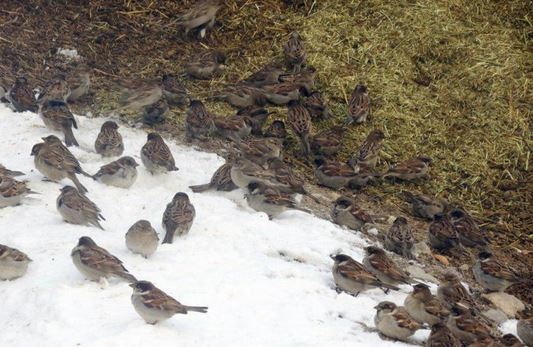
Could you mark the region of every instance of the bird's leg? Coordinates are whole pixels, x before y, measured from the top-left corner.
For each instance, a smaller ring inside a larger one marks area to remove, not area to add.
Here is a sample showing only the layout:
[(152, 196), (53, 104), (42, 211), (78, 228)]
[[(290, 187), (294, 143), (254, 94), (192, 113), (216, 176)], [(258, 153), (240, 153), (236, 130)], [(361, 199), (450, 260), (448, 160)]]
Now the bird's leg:
[(102, 289), (106, 289), (109, 285), (109, 284), (106, 278), (104, 277), (100, 277), (99, 282), (101, 290)]

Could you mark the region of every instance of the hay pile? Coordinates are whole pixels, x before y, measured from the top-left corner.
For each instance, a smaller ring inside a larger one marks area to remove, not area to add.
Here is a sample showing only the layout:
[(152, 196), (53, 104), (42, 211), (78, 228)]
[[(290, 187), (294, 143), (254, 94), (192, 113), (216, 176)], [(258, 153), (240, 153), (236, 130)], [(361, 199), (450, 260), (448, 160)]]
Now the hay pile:
[[(291, 30), (298, 30), (306, 40), (310, 63), (319, 71), (318, 86), (324, 93), (336, 118), (317, 125), (317, 131), (343, 119), (347, 99), (357, 82), (369, 86), (373, 104), (371, 123), (351, 128), (341, 158), (347, 158), (373, 128), (382, 129), (386, 135), (381, 167), (418, 154), (425, 154), (434, 158), (433, 179), (420, 186), (406, 184), (401, 187), (446, 197), (454, 203), (464, 205), (489, 232), (494, 244), (504, 251), (512, 248), (533, 251), (532, 217), (533, 183), (530, 167), (532, 141), (531, 126), (533, 103), (531, 80), (533, 69), (531, 9), (533, 2), (520, 0), (498, 1), (455, 0), (450, 2), (404, 0), (338, 1), (275, 1), (227, 0), (215, 29), (202, 44), (181, 36), (174, 20), (192, 1), (153, 1), (129, 0), (61, 1), (13, 0), (4, 3), (0, 13), (0, 74), (9, 82), (20, 71), (39, 77), (32, 80), (38, 85), (46, 75), (53, 73), (57, 48), (76, 48), (95, 69), (94, 102), (90, 107), (104, 113), (116, 107), (111, 80), (120, 77), (153, 78), (167, 72), (179, 73), (183, 62), (200, 50), (219, 49), (228, 54), (229, 67), (225, 75), (213, 81), (185, 81), (194, 96), (204, 98), (227, 83), (238, 81), (271, 60), (281, 60), (282, 46)], [(387, 203), (406, 209), (399, 196), (400, 186), (387, 183), (368, 188), (368, 194), (380, 197)], [(183, 110), (174, 110), (169, 122), (170, 126), (181, 131)], [(209, 105), (216, 113), (229, 114), (230, 108), (219, 103)], [(285, 116), (285, 109), (277, 109), (280, 118)]]

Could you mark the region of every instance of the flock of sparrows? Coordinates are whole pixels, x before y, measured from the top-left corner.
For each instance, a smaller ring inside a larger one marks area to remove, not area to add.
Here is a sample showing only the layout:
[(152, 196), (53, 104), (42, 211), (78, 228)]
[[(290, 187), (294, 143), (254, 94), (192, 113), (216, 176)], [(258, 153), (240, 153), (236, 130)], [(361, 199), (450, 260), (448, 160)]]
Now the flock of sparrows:
[[(314, 90), (315, 69), (307, 64), (307, 53), (304, 40), (294, 31), (282, 49), (289, 71), (276, 64), (269, 64), (247, 78), (213, 95), (212, 99), (223, 100), (239, 109), (234, 116), (222, 117), (213, 115), (200, 100), (190, 99), (186, 90), (174, 75), (165, 75), (157, 83), (124, 84), (120, 109), (142, 110), (143, 121), (150, 125), (162, 122), (169, 107), (188, 104), (185, 120), (186, 139), (206, 141), (214, 134), (232, 141), (235, 147), (225, 164), (215, 171), (209, 183), (189, 187), (195, 193), (209, 190), (230, 191), (240, 188), (246, 191), (245, 198), (252, 209), (266, 213), (271, 220), (290, 208), (309, 212), (300, 206), (299, 194), (320, 201), (305, 188), (305, 183), (282, 158), (287, 133), (284, 120), (275, 120), (264, 130), (269, 114), (265, 107), (268, 103), (287, 106), (286, 123), (300, 142), (302, 158), (315, 164), (315, 177), (320, 185), (337, 190), (348, 188), (359, 189), (377, 178), (413, 181), (428, 177), (431, 159), (423, 155), (392, 165), (384, 174), (375, 171), (385, 134), (380, 130), (374, 129), (346, 164), (333, 158), (341, 148), (343, 135), (352, 126), (366, 122), (371, 114), (370, 96), (366, 86), (357, 84), (351, 96), (345, 121), (319, 133), (313, 132), (313, 122), (332, 117), (319, 91)], [(427, 285), (413, 280), (381, 247), (369, 246), (362, 264), (345, 254), (333, 254), (333, 277), (337, 290), (356, 296), (369, 289), (398, 290), (401, 284), (413, 285), (413, 291), (405, 298), (404, 307), (385, 300), (376, 306), (375, 325), (381, 335), (404, 341), (421, 328), (432, 328), (426, 346), (521, 346), (514, 336), (504, 336), (498, 343), (486, 318), (482, 316), (478, 305), (453, 271), (446, 272), (434, 296)], [(79, 174), (105, 184), (127, 189), (136, 181), (138, 164), (133, 157), (123, 156), (124, 145), (116, 122), (105, 121), (95, 141), (95, 151), (103, 157), (120, 157), (92, 175), (86, 173), (68, 147), (78, 145), (73, 130), (79, 127), (68, 105), (86, 95), (90, 87), (90, 70), (81, 66), (68, 75), (57, 75), (46, 84), (36, 99), (27, 79), (20, 76), (4, 96), (15, 110), (38, 112), (47, 128), (63, 133), (64, 141), (53, 135), (42, 138), (43, 142), (34, 145), (31, 154), (36, 168), (50, 181), (71, 180), (74, 186), (63, 186), (57, 200), (57, 209), (65, 222), (102, 228), (101, 222), (105, 220), (99, 207), (86, 196), (87, 191), (78, 178)], [(480, 286), (488, 291), (503, 291), (513, 284), (525, 281), (518, 274), (493, 256), (488, 240), (473, 218), (461, 207), (452, 208), (444, 199), (404, 192), (405, 199), (412, 205), (413, 216), (431, 220), (427, 242), (437, 251), (452, 254), (467, 254), (468, 247), (478, 250), (478, 259), (472, 267), (473, 275)], [(84, 235), (71, 253), (73, 263), (87, 279), (97, 281), (110, 277), (118, 277), (130, 282), (133, 289), (132, 302), (135, 309), (147, 323), (154, 324), (177, 313), (206, 312), (208, 308), (183, 305), (147, 281), (137, 280), (118, 259)], [(165, 235), (162, 243), (172, 243), (175, 237), (188, 233), (194, 221), (195, 209), (186, 193), (178, 192), (167, 206), (162, 219)], [(150, 132), (140, 152), (140, 157), (145, 169), (155, 176), (178, 170), (170, 149), (158, 133)], [(213, 26), (222, 1), (202, 0), (178, 20), (187, 33), (194, 32), (202, 39)], [(330, 217), (338, 224), (356, 230), (377, 219), (349, 196), (343, 195), (334, 202)], [(414, 259), (412, 250), (415, 240), (406, 218), (399, 216), (382, 238), (385, 249), (408, 259)], [(125, 239), (127, 248), (148, 258), (158, 249), (159, 235), (147, 220), (139, 220), (126, 232)], [(24, 182), (14, 178), (24, 174), (0, 166), (0, 207), (18, 205), (27, 194), (33, 193)], [(221, 52), (210, 52), (199, 56), (185, 66), (185, 73), (194, 79), (209, 79), (223, 71), (226, 58)], [(31, 260), (27, 255), (13, 248), (0, 245), (0, 278), (10, 280), (24, 275)], [(518, 322), (518, 334), (526, 345), (533, 346), (533, 319)]]

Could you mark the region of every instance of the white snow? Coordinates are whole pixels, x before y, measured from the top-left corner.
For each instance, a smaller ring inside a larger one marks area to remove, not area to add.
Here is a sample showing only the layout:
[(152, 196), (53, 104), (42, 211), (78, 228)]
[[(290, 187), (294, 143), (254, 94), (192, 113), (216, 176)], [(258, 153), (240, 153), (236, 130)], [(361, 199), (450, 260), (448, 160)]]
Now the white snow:
[[(0, 282), (0, 346), (69, 346), (233, 346), (401, 346), (406, 344), (381, 340), (376, 333), (366, 332), (357, 321), (373, 327), (374, 306), (382, 300), (390, 300), (400, 304), (411, 288), (404, 286), (401, 292), (385, 294), (379, 289), (360, 294), (357, 298), (334, 291), (329, 254), (341, 249), (358, 260), (362, 260), (365, 241), (358, 235), (319, 218), (300, 212), (288, 212), (273, 221), (247, 207), (241, 190), (228, 193), (211, 192), (196, 195), (188, 189), (189, 185), (208, 182), (212, 174), (224, 161), (220, 157), (167, 141), (175, 157), (179, 171), (168, 175), (152, 176), (141, 165), (137, 182), (128, 190), (102, 185), (84, 177), (79, 178), (89, 191), (88, 197), (103, 210), (105, 231), (92, 227), (70, 225), (62, 221), (54, 205), (61, 184), (42, 181), (42, 176), (34, 167), (31, 146), (50, 133), (36, 114), (15, 112), (0, 104), (0, 162), (9, 168), (26, 172), (30, 188), (40, 193), (19, 206), (0, 209), (0, 242), (27, 253), (33, 260), (25, 277), (9, 282)], [(207, 314), (178, 315), (155, 326), (146, 324), (135, 312), (130, 302), (131, 288), (124, 282), (111, 279), (107, 288), (84, 279), (71, 262), (70, 253), (79, 238), (85, 234), (123, 261), (127, 269), (139, 279), (151, 280), (158, 287), (184, 304), (210, 306)], [(166, 205), (177, 191), (187, 192), (196, 208), (196, 218), (189, 234), (170, 245), (162, 245), (150, 260), (134, 254), (125, 247), (124, 234), (133, 223), (140, 219), (148, 219), (161, 234), (161, 218)], [(79, 130), (74, 132), (81, 146), (72, 150), (86, 171), (94, 173), (107, 162), (94, 152), (93, 144), (100, 127), (106, 119), (78, 117)], [(146, 139), (145, 131), (123, 127), (119, 129), (125, 141), (125, 155), (131, 155), (140, 163), (139, 152)], [(429, 332), (420, 330), (415, 337), (420, 342)]]
[(60, 48), (57, 52), (57, 54), (64, 56), (68, 61), (73, 60), (78, 60), (80, 57), (77, 50), (75, 49), (64, 48)]

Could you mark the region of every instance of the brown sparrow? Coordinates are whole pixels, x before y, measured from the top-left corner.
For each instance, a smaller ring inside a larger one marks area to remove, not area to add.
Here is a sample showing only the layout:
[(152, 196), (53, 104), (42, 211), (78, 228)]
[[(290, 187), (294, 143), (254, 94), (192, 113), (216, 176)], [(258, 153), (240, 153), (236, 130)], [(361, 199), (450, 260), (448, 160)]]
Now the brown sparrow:
[(64, 101), (52, 100), (48, 100), (41, 106), (39, 113), (44, 123), (48, 129), (64, 133), (65, 143), (68, 146), (80, 146), (74, 136), (72, 128), (78, 128), (76, 121), (68, 106)]
[(362, 226), (366, 223), (372, 223), (373, 221), (372, 216), (367, 212), (359, 206), (358, 206), (354, 200), (350, 198), (345, 196), (340, 196), (335, 202), (333, 209), (332, 208), (331, 216), (334, 222), (340, 225), (345, 226), (353, 230), (361, 230)]
[(282, 139), (286, 139), (287, 135), (287, 132), (285, 127), (285, 123), (281, 120), (276, 120), (271, 123), (271, 124), (267, 129), (265, 132), (265, 137), (269, 137)]
[(428, 234), (428, 240), (432, 248), (441, 251), (447, 251), (453, 249), (459, 248), (459, 241), (455, 229), (451, 223), (447, 215), (439, 213), (437, 213), (429, 227)]
[(221, 6), (221, 0), (199, 0), (183, 15), (179, 16), (178, 21), (179, 24), (184, 27), (186, 36), (190, 30), (197, 31), (200, 39), (204, 38), (207, 30), (212, 28), (215, 23), (216, 15)]
[(433, 160), (431, 158), (424, 156), (420, 156), (396, 164), (390, 167), (388, 171), (381, 176), (384, 178), (391, 177), (406, 181), (415, 180), (421, 178), (427, 178), (430, 164)]
[(303, 102), (304, 107), (308, 109), (312, 119), (317, 119), (321, 120), (329, 118), (330, 114), (326, 105), (324, 99), (322, 95), (318, 90), (313, 92), (304, 94), (306, 97)]
[(264, 106), (267, 100), (264, 95), (262, 90), (254, 87), (243, 85), (234, 86), (228, 87), (223, 91), (212, 97), (215, 99), (225, 101), (231, 105), (238, 108), (243, 108), (253, 106), (255, 105), (260, 106)]
[(369, 134), (359, 149), (357, 154), (350, 159), (350, 165), (354, 166), (355, 165), (363, 166), (374, 169), (376, 166), (380, 151), (382, 147), (382, 143), (384, 138), (384, 133), (380, 130), (372, 130)]
[(122, 137), (118, 130), (119, 127), (116, 122), (112, 121), (106, 121), (102, 126), (100, 131), (95, 142), (95, 151), (105, 157), (120, 156), (124, 151), (124, 146)]
[(434, 324), (431, 328), (431, 333), (426, 343), (426, 347), (462, 347), (462, 343), (460, 341), (447, 327), (444, 323), (438, 323)]
[(235, 142), (239, 143), (243, 137), (244, 138), (251, 134), (252, 126), (252, 121), (247, 117), (239, 117), (234, 116), (230, 117), (218, 117), (214, 118), (214, 122), (217, 133), (222, 137)]
[(252, 105), (253, 106), (246, 107), (239, 110), (238, 111), (235, 116), (238, 117), (248, 118), (251, 122), (252, 128), (251, 133), (258, 136), (262, 135), (262, 128), (270, 114), (267, 110), (260, 106)]
[(195, 216), (195, 209), (189, 199), (187, 194), (180, 192), (175, 194), (172, 201), (168, 204), (164, 213), (162, 223), (166, 232), (163, 243), (173, 243), (174, 236), (176, 235), (180, 236), (188, 233), (193, 223)]
[(126, 156), (120, 158), (117, 160), (103, 166), (99, 170), (92, 178), (97, 181), (108, 185), (126, 189), (132, 186), (137, 178), (137, 168), (139, 165), (131, 156)]
[(38, 103), (43, 104), (49, 101), (61, 101), (66, 103), (71, 93), (71, 91), (67, 82), (64, 75), (60, 74), (50, 80), (46, 82), (45, 86), (37, 99)]
[(29, 194), (36, 194), (32, 190), (28, 188), (26, 182), (20, 181), (8, 176), (0, 176), (0, 208), (19, 205), (22, 202), (23, 198)]
[(234, 190), (238, 188), (232, 180), (231, 177), (231, 173), (232, 163), (226, 163), (216, 170), (211, 179), (209, 183), (206, 184), (189, 186), (192, 191), (196, 193), (203, 192), (212, 189), (219, 191), (230, 191)]
[(189, 108), (186, 113), (186, 117), (185, 121), (187, 138), (189, 141), (194, 138), (201, 139), (208, 137), (215, 130), (214, 119), (213, 115), (209, 112), (201, 101), (197, 100), (191, 100)]
[(244, 84), (249, 85), (257, 87), (261, 87), (267, 85), (279, 83), (279, 77), (286, 72), (281, 67), (274, 64), (268, 64), (263, 67), (246, 78), (241, 82)]
[(183, 305), (173, 298), (165, 293), (150, 282), (146, 281), (137, 281), (129, 285), (133, 288), (133, 292), (131, 299), (133, 306), (136, 311), (147, 324), (154, 324), (165, 320), (176, 314), (186, 314), (189, 312), (194, 312), (207, 313), (208, 307), (190, 306)]
[(303, 41), (298, 32), (292, 32), (288, 41), (283, 47), (284, 51), (285, 59), (289, 65), (289, 66), (293, 68), (293, 72), (297, 73), (301, 70), (306, 61), (307, 56), (307, 52), (304, 45)]
[(160, 84), (160, 81), (144, 81), (120, 81), (119, 86), (122, 91), (119, 102), (121, 106), (117, 111), (125, 110), (138, 111), (149, 105), (153, 104), (160, 100), (163, 96), (163, 89)]
[(142, 119), (143, 123), (149, 125), (153, 125), (164, 122), (165, 116), (169, 109), (168, 103), (165, 97), (162, 97), (161, 99), (154, 103), (144, 107)]
[(26, 77), (21, 76), (16, 79), (14, 84), (7, 92), (5, 96), (17, 112), (22, 112), (26, 111), (37, 112), (38, 108), (36, 100), (33, 92), (30, 86)]
[(450, 311), (446, 308), (442, 302), (432, 295), (428, 286), (420, 283), (413, 286), (413, 291), (405, 298), (404, 307), (411, 316), (420, 323), (425, 323), (432, 326), (438, 323), (442, 323), (450, 315)]
[(433, 220), (435, 215), (439, 213), (443, 214), (448, 205), (447, 201), (445, 199), (435, 198), (422, 194), (414, 194), (404, 190), (403, 195), (406, 201), (410, 203), (412, 207), (413, 215), (419, 217), (424, 218), (429, 220)]
[(14, 171), (7, 168), (1, 164), (0, 165), (0, 176), (15, 177), (20, 176), (24, 176), (25, 174), (25, 173), (18, 171)]
[(438, 286), (437, 291), (437, 297), (450, 309), (456, 305), (460, 305), (470, 309), (475, 309), (477, 305), (466, 288), (464, 287), (459, 278), (458, 275), (451, 271), (446, 271), (443, 275), (443, 277)]
[(238, 143), (238, 147), (243, 156), (253, 162), (264, 167), (269, 159), (274, 158), (282, 158), (282, 150), (283, 148), (282, 139), (276, 138), (265, 138), (263, 139), (251, 139)]
[(159, 244), (159, 238), (157, 233), (148, 221), (144, 220), (139, 220), (131, 226), (125, 236), (125, 240), (127, 248), (134, 253), (139, 254), (146, 258), (150, 257), (156, 251)]
[(315, 202), (319, 202), (318, 198), (309, 193), (304, 187), (304, 181), (296, 176), (290, 166), (278, 158), (272, 158), (268, 160), (268, 169), (274, 173), (276, 180), (284, 185), (288, 186), (292, 192), (301, 194), (306, 195), (313, 199)]
[(269, 219), (271, 220), (286, 211), (292, 209), (301, 211), (307, 213), (311, 213), (310, 211), (299, 206), (298, 202), (294, 199), (294, 195), (283, 191), (278, 188), (271, 186), (269, 186), (261, 182), (250, 182), (247, 187), (248, 191), (245, 197), (250, 207), (257, 211), (266, 213)]
[(141, 150), (141, 160), (144, 165), (151, 174), (161, 173), (180, 170), (176, 167), (174, 158), (169, 148), (158, 133), (153, 132), (148, 134), (146, 143)]
[(348, 116), (346, 120), (346, 124), (359, 123), (365, 122), (367, 118), (371, 108), (370, 99), (368, 94), (367, 87), (363, 85), (357, 85), (352, 93), (351, 98), (348, 105)]
[(494, 291), (503, 292), (510, 286), (514, 284), (527, 281), (518, 275), (513, 269), (498, 261), (494, 255), (487, 251), (481, 251), (478, 256), (478, 259), (472, 269), (474, 277), (479, 284), (487, 291)]
[(520, 319), (517, 324), (517, 333), (521, 340), (528, 346), (533, 346), (533, 317), (532, 317), (528, 319)]
[(195, 79), (207, 80), (219, 75), (220, 75), (225, 68), (226, 56), (224, 53), (217, 51), (213, 52), (210, 52), (195, 56), (190, 62), (186, 63), (184, 67), (186, 74)]
[(394, 286), (401, 284), (409, 284), (413, 282), (407, 273), (400, 269), (396, 264), (381, 248), (374, 246), (370, 246), (365, 248), (366, 255), (363, 260), (363, 264), (367, 270), (374, 274), (378, 279), (384, 283)]
[(104, 230), (99, 221), (105, 219), (101, 214), (101, 210), (90, 200), (84, 195), (79, 192), (73, 186), (66, 186), (60, 189), (61, 193), (56, 200), (56, 206), (58, 211), (64, 220), (68, 223), (80, 225), (93, 225), (103, 230)]
[(473, 343), (480, 339), (490, 337), (490, 328), (484, 324), (476, 317), (471, 314), (469, 310), (459, 305), (457, 305), (452, 308), (451, 313), (452, 313), (449, 317), (446, 324), (452, 333), (460, 339), (463, 344), (468, 345)]
[(258, 164), (245, 158), (241, 155), (237, 155), (233, 160), (232, 166), (230, 172), (232, 180), (238, 188), (246, 189), (249, 183), (254, 182), (261, 182), (267, 185), (275, 185), (279, 187), (283, 185), (276, 180), (276, 174)]
[(404, 308), (388, 301), (383, 301), (374, 307), (376, 310), (376, 314), (374, 318), (374, 322), (376, 327), (380, 333), (387, 337), (399, 340), (405, 341), (422, 327), (419, 323), (410, 316)]
[(316, 166), (315, 175), (317, 177), (319, 184), (337, 190), (342, 188), (348, 185), (352, 179), (357, 178), (356, 176), (360, 169), (357, 166), (355, 169), (348, 165), (340, 162), (328, 160), (322, 158), (318, 158), (314, 161)]
[(311, 90), (315, 87), (316, 68), (310, 66), (296, 73), (283, 74), (279, 76), (280, 83), (292, 85), (295, 88), (299, 88), (300, 94), (304, 96), (307, 96), (311, 94)]
[(412, 248), (415, 242), (414, 236), (412, 231), (408, 224), (407, 220), (403, 217), (397, 217), (391, 226), (388, 231), (384, 236), (384, 248), (395, 253), (403, 256), (408, 259), (413, 259)]
[(282, 82), (282, 83), (267, 85), (263, 86), (264, 95), (269, 102), (276, 105), (285, 105), (294, 100), (298, 100), (301, 94), (300, 92), (301, 86), (297, 84), (288, 82)]
[(381, 288), (386, 293), (390, 290), (398, 290), (399, 288), (382, 282), (373, 274), (364, 268), (364, 266), (347, 255), (343, 254), (339, 254), (329, 256), (335, 261), (332, 269), (333, 277), (338, 292), (343, 291), (351, 295), (357, 296), (360, 292), (376, 288)]
[(24, 253), (14, 248), (9, 247), (5, 245), (0, 244), (0, 280), (12, 280), (23, 276), (27, 271), (28, 265), (32, 260)]
[(93, 177), (82, 169), (79, 162), (66, 146), (64, 146), (60, 139), (54, 135), (50, 135), (42, 138), (46, 146), (54, 148), (56, 150), (69, 161), (76, 164), (79, 168), (79, 173), (87, 177)]
[[(514, 335), (509, 333), (502, 336), (500, 339), (502, 346), (509, 347), (527, 347)], [(520, 322), (520, 320), (517, 325), (517, 327)]]
[(288, 105), (288, 115), (287, 120), (292, 130), (295, 134), (300, 139), (302, 147), (302, 151), (305, 156), (309, 156), (311, 154), (310, 139), (310, 135), (313, 129), (312, 121), (309, 113), (307, 109), (297, 100), (291, 100)]
[(71, 102), (77, 101), (88, 93), (91, 83), (91, 70), (84, 66), (77, 68), (71, 72), (66, 76), (66, 81), (69, 88), (71, 92), (68, 97), (68, 101)]
[(450, 219), (458, 235), (459, 241), (462, 245), (466, 247), (483, 248), (488, 245), (488, 240), (484, 233), (479, 229), (478, 225), (472, 217), (465, 211), (458, 208), (456, 208), (449, 212)]
[(180, 106), (188, 104), (189, 100), (188, 93), (184, 86), (180, 83), (176, 77), (170, 74), (165, 74), (162, 78), (161, 83), (164, 97), (169, 105), (176, 106)]
[(342, 125), (338, 126), (334, 126), (319, 133), (313, 136), (311, 142), (311, 148), (313, 152), (317, 155), (333, 156), (338, 153), (342, 146), (342, 141), (346, 130), (345, 126)]
[(88, 279), (92, 281), (99, 281), (111, 277), (119, 277), (131, 283), (136, 282), (136, 278), (128, 272), (119, 259), (111, 254), (103, 248), (98, 246), (89, 236), (84, 236), (79, 239), (77, 246), (72, 249), (71, 256), (74, 264), (79, 271)]

